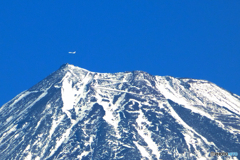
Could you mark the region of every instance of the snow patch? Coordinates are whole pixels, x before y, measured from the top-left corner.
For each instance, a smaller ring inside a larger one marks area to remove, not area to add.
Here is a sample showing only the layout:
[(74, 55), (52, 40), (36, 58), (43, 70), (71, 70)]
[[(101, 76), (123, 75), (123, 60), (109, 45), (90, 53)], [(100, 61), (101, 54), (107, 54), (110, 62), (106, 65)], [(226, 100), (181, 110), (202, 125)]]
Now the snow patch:
[[(69, 118), (71, 119), (71, 113), (68, 111), (73, 108), (74, 102), (74, 92), (72, 86), (72, 81), (66, 78), (65, 78), (62, 83), (61, 93), (63, 104), (62, 111), (66, 113)], [(67, 77), (70, 73), (67, 73), (66, 76)]]
[(158, 157), (159, 159), (160, 155), (158, 151), (158, 147), (156, 143), (151, 139), (151, 132), (149, 131), (148, 130), (143, 124), (143, 122), (147, 123), (149, 121), (145, 121), (147, 120), (145, 119), (143, 114), (142, 111), (141, 111), (136, 121), (138, 125), (138, 127), (136, 128), (139, 134), (144, 140), (148, 145), (148, 147), (152, 150), (152, 154), (156, 155), (157, 159)]
[(151, 157), (144, 147), (140, 145), (136, 142), (133, 142), (137, 147), (139, 150), (143, 158), (144, 157), (150, 158)]
[(78, 160), (82, 160), (81, 159), (89, 154), (89, 152), (84, 151), (79, 155), (76, 157), (80, 159)]
[(105, 114), (103, 118), (106, 122), (113, 126), (116, 133), (116, 135), (118, 138), (122, 138), (121, 137), (119, 134), (118, 128), (118, 124), (120, 120), (119, 116), (118, 118), (118, 113), (115, 117), (113, 114), (113, 110), (114, 112), (117, 108), (117, 106), (112, 104), (113, 105), (109, 106), (109, 103), (104, 101), (102, 101), (102, 97), (98, 94), (96, 96), (98, 100), (98, 104), (99, 104), (104, 107), (102, 108), (105, 110)]
[(25, 158), (25, 160), (32, 160), (32, 155), (30, 151), (29, 153)]
[(11, 125), (10, 127), (7, 128), (11, 128), (9, 130), (2, 135), (2, 137), (0, 137), (0, 144), (4, 138), (11, 133), (15, 131), (16, 131), (17, 125), (18, 124), (14, 125), (15, 126)]
[(13, 116), (11, 116), (7, 118), (5, 124), (7, 124), (9, 122), (13, 119)]

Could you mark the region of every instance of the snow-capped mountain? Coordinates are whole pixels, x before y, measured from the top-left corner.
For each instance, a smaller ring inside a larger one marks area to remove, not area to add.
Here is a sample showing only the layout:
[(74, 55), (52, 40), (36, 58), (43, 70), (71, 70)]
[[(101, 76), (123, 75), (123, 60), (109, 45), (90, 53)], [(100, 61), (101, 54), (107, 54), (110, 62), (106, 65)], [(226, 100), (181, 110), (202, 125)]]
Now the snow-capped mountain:
[(240, 157), (211, 156), (210, 152), (240, 152), (240, 97), (227, 91), (208, 81), (185, 78), (176, 78), (169, 76), (153, 76), (145, 72), (139, 71), (115, 73), (97, 73), (67, 64), (31, 88), (21, 93), (0, 108), (0, 160), (20, 160), (24, 159), (35, 160), (106, 160), (156, 160), (161, 159), (165, 160), (184, 159), (237, 159)]

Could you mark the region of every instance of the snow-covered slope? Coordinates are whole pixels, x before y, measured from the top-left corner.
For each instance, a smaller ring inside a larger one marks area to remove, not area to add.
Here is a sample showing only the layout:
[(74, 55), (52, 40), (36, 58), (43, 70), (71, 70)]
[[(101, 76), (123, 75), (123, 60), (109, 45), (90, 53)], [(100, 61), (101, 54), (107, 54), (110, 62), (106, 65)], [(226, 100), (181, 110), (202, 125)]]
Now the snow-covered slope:
[(210, 157), (210, 152), (240, 152), (240, 97), (225, 90), (208, 81), (183, 78), (176, 78), (168, 76), (153, 76), (141, 71), (114, 73), (100, 73), (92, 72), (67, 64), (28, 90), (21, 93), (0, 108), (0, 160), (11, 159), (17, 160), (26, 159), (47, 160), (54, 159), (58, 160), (62, 159), (73, 160), (77, 159), (88, 160), (107, 160), (111, 159), (122, 160), (133, 160), (162, 159), (166, 160), (177, 159), (237, 159), (237, 157)]

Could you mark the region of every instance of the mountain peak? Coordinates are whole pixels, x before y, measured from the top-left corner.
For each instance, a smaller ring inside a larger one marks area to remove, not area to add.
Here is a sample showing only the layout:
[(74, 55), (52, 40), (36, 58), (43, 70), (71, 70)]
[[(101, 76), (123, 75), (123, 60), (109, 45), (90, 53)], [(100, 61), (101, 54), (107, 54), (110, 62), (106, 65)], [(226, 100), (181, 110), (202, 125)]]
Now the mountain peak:
[(169, 160), (178, 159), (211, 159), (210, 152), (231, 152), (238, 151), (240, 147), (240, 98), (231, 94), (225, 90), (212, 83), (193, 79), (184, 79), (167, 76), (153, 76), (145, 72), (140, 71), (113, 73), (101, 73), (93, 72), (68, 64), (64, 64), (56, 71), (28, 90), (20, 94), (0, 108), (0, 159), (80, 159), (84, 160), (91, 159), (97, 160), (108, 159), (130, 160), (143, 159), (165, 159)]
[[(73, 65), (68, 63), (64, 63), (66, 64), (61, 65), (59, 69), (61, 70), (62, 69), (66, 70), (75, 68), (76, 66)], [(78, 68), (80, 68), (79, 66)]]
[(79, 70), (83, 70), (89, 72), (91, 72), (83, 68), (76, 66), (73, 65), (68, 63), (64, 63), (66, 64), (61, 65), (59, 69), (60, 70), (73, 70), (71, 71), (76, 70), (74, 71)]

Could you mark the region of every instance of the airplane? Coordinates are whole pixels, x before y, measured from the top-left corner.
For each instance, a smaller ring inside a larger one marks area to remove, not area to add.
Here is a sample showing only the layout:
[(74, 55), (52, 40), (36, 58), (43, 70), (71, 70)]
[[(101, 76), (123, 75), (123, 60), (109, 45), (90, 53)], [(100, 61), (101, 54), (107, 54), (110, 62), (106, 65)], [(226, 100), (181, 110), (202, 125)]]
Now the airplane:
[(77, 52), (75, 51), (73, 52), (67, 52), (70, 54), (75, 54)]

